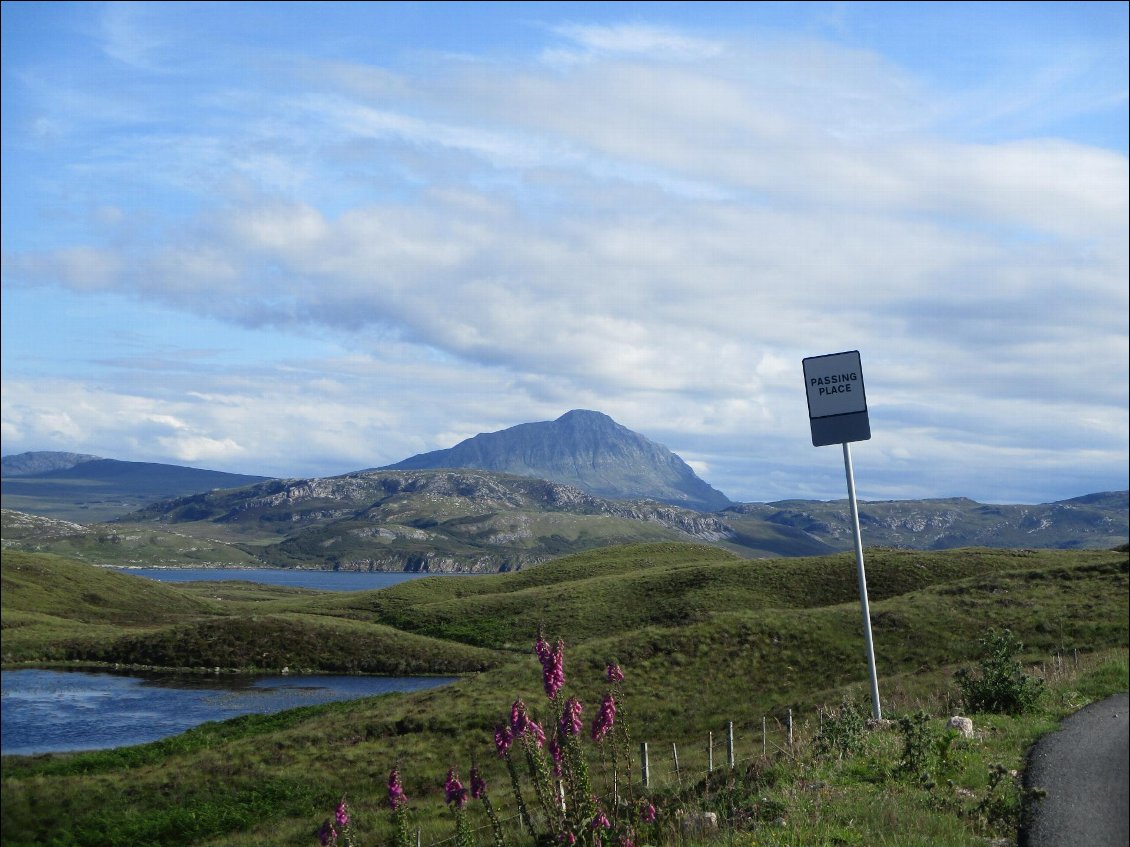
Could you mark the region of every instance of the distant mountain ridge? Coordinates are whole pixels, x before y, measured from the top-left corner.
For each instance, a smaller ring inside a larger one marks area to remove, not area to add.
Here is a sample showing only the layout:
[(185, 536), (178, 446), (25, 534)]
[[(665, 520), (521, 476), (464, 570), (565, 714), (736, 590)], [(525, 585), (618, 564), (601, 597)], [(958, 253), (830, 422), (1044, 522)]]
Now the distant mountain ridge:
[(36, 451), (1, 457), (0, 462), (0, 473), (4, 478), (34, 475), (69, 469), (86, 462), (101, 460), (102, 457), (86, 454), (50, 451)]
[[(323, 478), (282, 480), (152, 463), (122, 462), (77, 454), (39, 455), (30, 463), (6, 456), (4, 466), (23, 474), (3, 478), (3, 546), (75, 554), (99, 563), (232, 564), (253, 561), (272, 566), (356, 570), (486, 571), (521, 568), (567, 553), (609, 545), (657, 541), (706, 542), (749, 557), (812, 556), (850, 550), (854, 543), (847, 500), (730, 504), (712, 511), (663, 502), (651, 485), (644, 497), (602, 497), (575, 485), (528, 476), (531, 468), (557, 455), (559, 465), (615, 481), (638, 451), (649, 457), (635, 476), (646, 479), (658, 461), (679, 470), (679, 458), (597, 413), (573, 412), (550, 424), (524, 426), (471, 439), (458, 446), (476, 462), (498, 461), (524, 445), (523, 474), (466, 468), (376, 469)], [(859, 503), (864, 546), (935, 550), (965, 547), (1107, 549), (1126, 544), (1130, 529), (1130, 492), (1113, 490), (1040, 505), (993, 505), (960, 498)], [(546, 442), (546, 433), (564, 430), (566, 435), (555, 453)], [(439, 451), (413, 458), (452, 462), (461, 456)], [(31, 467), (56, 467), (39, 473), (24, 473)]]
[(120, 461), (81, 454), (40, 452), (3, 457), (3, 477), (0, 481), (0, 500), (4, 508), (50, 517), (91, 522), (109, 520), (153, 502), (215, 489), (237, 488), (263, 481), (270, 477), (239, 474), (157, 463)]
[(616, 499), (651, 499), (682, 507), (711, 512), (731, 506), (733, 501), (698, 477), (690, 466), (670, 450), (619, 424), (603, 413), (586, 410), (573, 410), (552, 421), (520, 424), (497, 432), (479, 434), (450, 448), (416, 455), (380, 470), (477, 469), (548, 480), (574, 486), (597, 497)]

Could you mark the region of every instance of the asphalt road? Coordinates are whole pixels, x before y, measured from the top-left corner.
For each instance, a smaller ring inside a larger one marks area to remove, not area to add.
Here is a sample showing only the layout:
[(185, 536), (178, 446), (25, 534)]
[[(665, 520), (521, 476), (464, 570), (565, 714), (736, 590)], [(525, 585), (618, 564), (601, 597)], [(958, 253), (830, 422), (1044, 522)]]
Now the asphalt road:
[(1128, 716), (1130, 701), (1126, 692), (1090, 705), (1063, 721), (1059, 730), (1042, 738), (1030, 752), (1025, 778), (1026, 787), (1043, 789), (1048, 793), (1037, 804), (1029, 826), (1020, 834), (1019, 847), (1127, 847), (1130, 843), (1128, 828)]

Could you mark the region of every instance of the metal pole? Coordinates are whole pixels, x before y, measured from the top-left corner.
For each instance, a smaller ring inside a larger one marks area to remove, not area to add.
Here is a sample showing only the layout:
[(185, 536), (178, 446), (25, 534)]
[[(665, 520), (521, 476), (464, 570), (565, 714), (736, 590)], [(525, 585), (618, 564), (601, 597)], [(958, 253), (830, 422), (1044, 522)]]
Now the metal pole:
[(843, 451), (845, 468), (853, 525), (859, 591), (861, 603), (862, 621), (867, 653), (870, 681), (873, 719), (878, 720), (882, 718), (872, 635), (859, 516), (849, 442), (843, 442)]

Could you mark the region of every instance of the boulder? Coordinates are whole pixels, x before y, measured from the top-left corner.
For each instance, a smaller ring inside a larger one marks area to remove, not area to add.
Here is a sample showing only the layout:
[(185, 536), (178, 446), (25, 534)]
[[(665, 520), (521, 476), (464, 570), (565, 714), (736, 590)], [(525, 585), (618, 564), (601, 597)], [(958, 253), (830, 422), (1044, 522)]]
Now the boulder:
[(948, 721), (947, 728), (956, 731), (966, 738), (973, 738), (973, 723), (971, 719), (963, 716), (952, 716)]

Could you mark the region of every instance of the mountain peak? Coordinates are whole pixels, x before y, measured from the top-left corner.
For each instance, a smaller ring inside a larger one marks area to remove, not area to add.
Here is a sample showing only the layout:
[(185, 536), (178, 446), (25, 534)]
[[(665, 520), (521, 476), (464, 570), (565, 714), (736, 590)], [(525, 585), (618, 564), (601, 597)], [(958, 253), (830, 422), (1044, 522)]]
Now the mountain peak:
[(555, 422), (560, 423), (589, 422), (598, 422), (615, 425), (615, 421), (609, 416), (601, 412), (583, 409), (575, 409), (567, 412), (560, 416)]
[(700, 479), (678, 455), (621, 425), (602, 412), (574, 408), (553, 421), (521, 424), (501, 431), (476, 435), (448, 449), (421, 454), (385, 468), (392, 470), (439, 468), (475, 468), (545, 479), (578, 487), (596, 496), (623, 499), (650, 499), (710, 512), (730, 505), (729, 499)]

